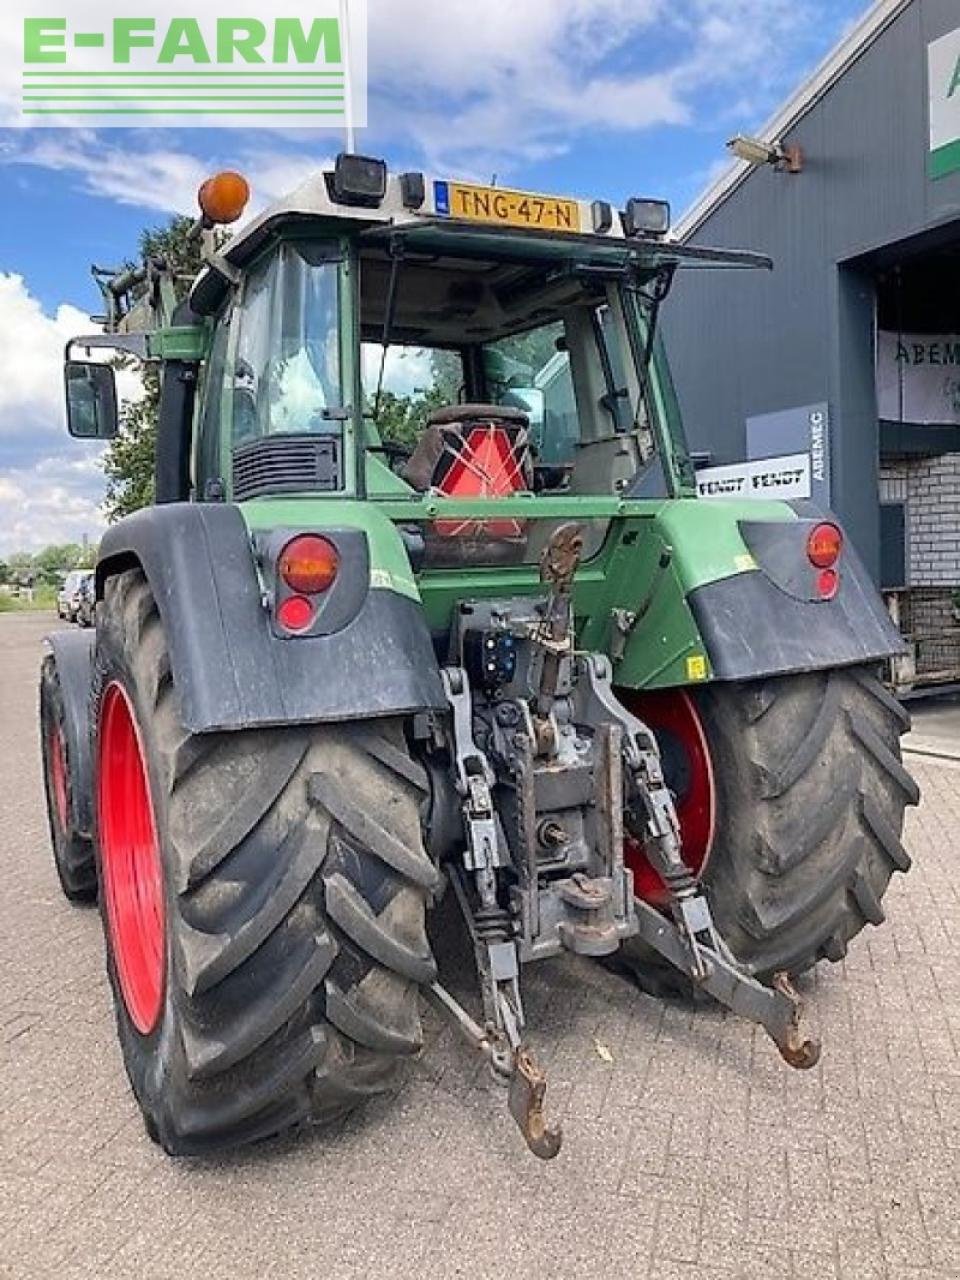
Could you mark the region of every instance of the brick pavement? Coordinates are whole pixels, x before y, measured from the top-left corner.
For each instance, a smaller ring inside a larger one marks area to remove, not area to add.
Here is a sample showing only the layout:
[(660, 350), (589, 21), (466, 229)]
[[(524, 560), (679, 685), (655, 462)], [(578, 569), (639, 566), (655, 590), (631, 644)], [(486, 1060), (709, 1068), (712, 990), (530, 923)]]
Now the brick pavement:
[[(819, 1068), (804, 1074), (788, 1071), (760, 1032), (709, 1007), (693, 1010), (652, 1000), (597, 966), (570, 956), (526, 972), (525, 986), (534, 1043), (549, 1069), (551, 1106), (565, 1120), (565, 1148), (549, 1167), (527, 1155), (507, 1118), (501, 1093), (451, 1033), (430, 1019), (428, 1045), (398, 1097), (379, 1101), (329, 1134), (288, 1138), (221, 1162), (172, 1162), (147, 1141), (127, 1090), (114, 1035), (96, 914), (71, 908), (59, 896), (47, 845), (35, 731), (36, 666), (44, 619), (5, 615), (0, 626), (0, 1276), (240, 1280), (250, 1277), (420, 1277), (546, 1275), (673, 1280), (787, 1277), (902, 1280), (960, 1277), (960, 895), (960, 765), (914, 758), (925, 800), (909, 817), (909, 846), (917, 864), (887, 895), (888, 924), (861, 936), (842, 966), (821, 966), (804, 987), (825, 1047)], [(611, 1064), (596, 1054), (595, 1039), (610, 1049)]]

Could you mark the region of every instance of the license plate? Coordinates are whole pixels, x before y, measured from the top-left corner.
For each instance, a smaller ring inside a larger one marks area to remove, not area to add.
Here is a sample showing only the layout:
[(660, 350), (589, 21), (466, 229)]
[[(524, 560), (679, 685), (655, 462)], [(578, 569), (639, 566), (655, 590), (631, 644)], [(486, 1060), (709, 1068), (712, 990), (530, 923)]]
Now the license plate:
[(447, 182), (435, 182), (435, 207), (437, 215), (468, 221), (567, 232), (580, 232), (580, 213), (578, 203), (572, 200), (493, 187)]

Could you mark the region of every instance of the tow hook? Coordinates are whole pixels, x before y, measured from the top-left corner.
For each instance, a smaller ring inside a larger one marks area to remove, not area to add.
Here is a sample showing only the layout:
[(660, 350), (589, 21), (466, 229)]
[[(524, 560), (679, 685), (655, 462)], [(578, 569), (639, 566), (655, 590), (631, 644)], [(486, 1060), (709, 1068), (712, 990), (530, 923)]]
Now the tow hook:
[(517, 1124), (531, 1152), (539, 1158), (545, 1160), (553, 1159), (559, 1152), (562, 1141), (562, 1133), (559, 1126), (553, 1128), (548, 1125), (542, 1109), (546, 1087), (546, 1076), (535, 1062), (530, 1051), (521, 1046), (514, 1054), (513, 1070), (509, 1083), (508, 1104), (510, 1112)]
[(780, 1036), (772, 1036), (783, 1059), (790, 1065), (798, 1069), (810, 1069), (816, 1065), (820, 1058), (821, 1046), (819, 1042), (805, 1037), (802, 1030), (802, 1001), (786, 972), (780, 972), (774, 975), (772, 987), (788, 1000), (792, 1006), (792, 1014)]
[(546, 1075), (538, 1066), (530, 1050), (519, 1044), (512, 1052), (505, 1037), (493, 1027), (482, 1028), (446, 988), (434, 982), (423, 988), (424, 994), (438, 1011), (453, 1024), (470, 1045), (488, 1059), (495, 1079), (507, 1084), (509, 1110), (531, 1152), (542, 1160), (553, 1159), (559, 1152), (562, 1142), (562, 1128), (547, 1123), (543, 1107), (546, 1088)]

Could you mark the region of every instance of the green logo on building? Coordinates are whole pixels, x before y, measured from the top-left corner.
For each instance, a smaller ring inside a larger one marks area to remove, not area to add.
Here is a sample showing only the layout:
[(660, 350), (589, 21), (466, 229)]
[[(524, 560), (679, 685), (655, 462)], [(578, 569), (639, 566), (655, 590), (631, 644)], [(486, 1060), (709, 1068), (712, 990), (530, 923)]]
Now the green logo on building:
[(960, 27), (930, 44), (928, 50), (930, 137), (929, 174), (934, 180), (960, 169)]

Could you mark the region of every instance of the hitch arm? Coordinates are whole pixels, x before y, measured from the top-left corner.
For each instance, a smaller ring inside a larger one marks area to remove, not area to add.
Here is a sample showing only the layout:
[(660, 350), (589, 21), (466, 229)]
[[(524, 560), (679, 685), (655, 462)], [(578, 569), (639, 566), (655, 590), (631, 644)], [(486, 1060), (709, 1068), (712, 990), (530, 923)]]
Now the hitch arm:
[[(802, 1003), (785, 973), (777, 974), (772, 987), (766, 986), (742, 970), (723, 948), (715, 950), (693, 939), (692, 944), (697, 950), (696, 980), (698, 985), (731, 1011), (763, 1026), (788, 1064), (800, 1070), (814, 1067), (821, 1056), (819, 1041), (805, 1037), (801, 1029)], [(638, 899), (635, 903), (641, 936), (668, 961), (683, 972), (689, 972), (691, 939), (684, 936), (673, 922), (654, 908)]]

